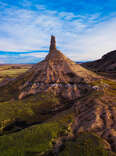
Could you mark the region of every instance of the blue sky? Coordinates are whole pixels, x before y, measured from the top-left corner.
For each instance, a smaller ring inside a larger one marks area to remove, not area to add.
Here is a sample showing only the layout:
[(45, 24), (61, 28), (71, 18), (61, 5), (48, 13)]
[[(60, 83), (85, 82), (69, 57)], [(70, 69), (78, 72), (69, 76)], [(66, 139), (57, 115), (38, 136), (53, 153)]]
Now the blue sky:
[(49, 47), (49, 43), (51, 34), (55, 34), (57, 42), (57, 47), (67, 56), (73, 60), (76, 61), (92, 60), (100, 58), (104, 54), (112, 50), (116, 50), (116, 0), (61, 0), (25, 0), (0, 0), (0, 63), (35, 63), (43, 59), (47, 55)]

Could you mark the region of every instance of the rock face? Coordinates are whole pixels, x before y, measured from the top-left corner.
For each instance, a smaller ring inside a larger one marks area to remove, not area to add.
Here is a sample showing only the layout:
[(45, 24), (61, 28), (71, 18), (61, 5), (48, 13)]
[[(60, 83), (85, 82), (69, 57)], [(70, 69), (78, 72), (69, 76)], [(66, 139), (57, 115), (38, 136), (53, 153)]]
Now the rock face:
[(55, 49), (56, 51), (56, 43), (55, 36), (51, 36), (51, 41), (50, 48), (50, 52), (54, 52)]
[[(76, 116), (74, 126), (74, 130), (73, 128), (74, 133), (84, 132), (87, 131), (96, 133), (98, 135), (108, 141), (111, 146), (112, 150), (116, 152), (116, 110), (114, 106), (115, 104), (116, 106), (116, 102), (112, 102), (113, 100), (111, 101), (112, 98), (110, 96), (109, 98), (104, 96), (105, 97), (98, 98), (90, 96), (92, 97), (84, 99), (83, 99), (75, 103), (75, 110)], [(113, 105), (113, 106), (109, 104), (113, 103)], [(116, 97), (115, 98), (116, 100)]]
[[(26, 78), (26, 83), (25, 83), (19, 87), (20, 90), (19, 99), (21, 99), (29, 95), (34, 94), (41, 92), (45, 92), (49, 91), (54, 93), (55, 95), (59, 95), (65, 98), (74, 99), (80, 97), (80, 94), (86, 90), (86, 92), (89, 88), (85, 81), (95, 78), (97, 77), (93, 74), (93, 78), (92, 75), (90, 72), (79, 65), (78, 65), (66, 57), (58, 50), (57, 51), (55, 37), (53, 36), (51, 36), (51, 42), (50, 46), (49, 53), (46, 57), (45, 60), (33, 66), (23, 77), (25, 80)], [(80, 88), (80, 84), (81, 86), (81, 91)], [(26, 76), (29, 75), (28, 77)]]

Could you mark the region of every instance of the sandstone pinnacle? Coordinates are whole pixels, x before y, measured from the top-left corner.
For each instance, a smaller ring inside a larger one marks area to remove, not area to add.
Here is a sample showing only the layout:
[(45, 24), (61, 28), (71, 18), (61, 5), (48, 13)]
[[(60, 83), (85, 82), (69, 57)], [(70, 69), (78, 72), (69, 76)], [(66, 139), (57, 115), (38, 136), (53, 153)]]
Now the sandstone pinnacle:
[[(56, 46), (55, 36), (51, 36), (51, 39), (49, 53), (44, 60), (34, 65), (33, 66), (30, 70), (23, 75), (23, 79), (27, 80), (19, 87), (19, 97), (17, 98), (22, 99), (30, 95), (32, 95), (43, 92), (49, 92), (67, 99), (71, 100), (80, 97), (82, 90), (88, 89), (89, 88), (87, 84), (84, 82), (91, 81), (92, 78), (93, 80), (92, 74), (85, 69), (68, 58), (62, 54), (62, 52), (57, 49)], [(79, 85), (81, 84), (86, 84), (81, 87), (81, 91), (80, 92)]]
[(56, 50), (56, 43), (55, 36), (52, 35), (51, 38), (50, 48), (50, 52), (54, 52), (52, 51)]

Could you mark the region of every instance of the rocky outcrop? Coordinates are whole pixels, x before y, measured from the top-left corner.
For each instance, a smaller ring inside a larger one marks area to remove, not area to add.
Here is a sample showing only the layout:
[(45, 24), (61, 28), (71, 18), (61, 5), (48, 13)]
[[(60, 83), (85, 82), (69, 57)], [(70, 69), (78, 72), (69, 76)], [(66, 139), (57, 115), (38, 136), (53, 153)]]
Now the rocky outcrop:
[[(23, 78), (27, 80), (22, 84), (19, 88), (20, 93), (18, 99), (22, 99), (30, 95), (33, 95), (42, 92), (50, 92), (63, 98), (69, 100), (73, 101), (73, 107), (75, 111), (75, 117), (74, 122), (72, 125), (72, 136), (65, 137), (65, 139), (75, 138), (78, 133), (87, 131), (96, 133), (98, 135), (109, 142), (113, 151), (116, 151), (116, 111), (114, 106), (116, 105), (115, 100), (115, 95), (113, 100), (113, 96), (107, 93), (111, 88), (110, 83), (106, 84), (101, 78), (101, 77), (77, 64), (72, 61), (66, 57), (56, 48), (56, 43), (55, 38), (53, 35), (51, 38), (51, 43), (49, 53), (46, 57), (45, 60), (35, 65), (25, 74)], [(92, 85), (92, 81), (96, 81), (95, 85)], [(62, 139), (60, 139), (60, 147), (62, 144)], [(102, 60), (106, 60), (106, 56), (104, 56)], [(99, 83), (98, 83), (97, 79), (101, 79)], [(115, 104), (111, 106), (111, 102)], [(57, 106), (57, 110), (59, 109)]]
[[(24, 84), (19, 87), (20, 90), (19, 99), (21, 99), (29, 95), (34, 94), (41, 92), (45, 92), (49, 91), (55, 94), (55, 95), (59, 95), (65, 98), (71, 99), (75, 99), (79, 97), (84, 90), (86, 90), (86, 93), (90, 88), (89, 84), (88, 86), (86, 82), (87, 81), (89, 81), (93, 79), (96, 79), (97, 76), (91, 72), (78, 65), (66, 57), (58, 50), (57, 51), (55, 38), (53, 35), (51, 38), (51, 42), (50, 46), (49, 53), (46, 57), (45, 60), (33, 66), (23, 77), (25, 79), (26, 76), (26, 80)], [(27, 78), (28, 73), (30, 76)], [(79, 86), (82, 85), (81, 87)]]
[(56, 43), (55, 36), (51, 36), (50, 51), (50, 52), (54, 52), (55, 49), (56, 51)]
[(108, 98), (102, 97), (101, 98), (91, 95), (90, 97), (86, 97), (75, 103), (74, 107), (76, 116), (75, 119), (74, 123), (72, 127), (74, 135), (78, 134), (78, 133), (87, 131), (89, 132), (93, 132), (95, 133), (104, 139), (108, 141), (111, 146), (111, 149), (116, 152), (116, 110), (114, 106), (116, 104), (115, 102), (114, 105), (110, 105), (111, 103), (111, 97), (109, 101)]

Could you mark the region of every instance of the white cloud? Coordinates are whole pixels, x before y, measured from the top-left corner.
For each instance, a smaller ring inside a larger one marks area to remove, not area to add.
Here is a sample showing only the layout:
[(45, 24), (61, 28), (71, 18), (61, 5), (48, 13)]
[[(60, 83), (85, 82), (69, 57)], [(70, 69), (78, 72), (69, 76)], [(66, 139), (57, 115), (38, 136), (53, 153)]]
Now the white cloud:
[[(77, 54), (77, 55), (80, 60), (93, 59), (97, 59), (101, 57), (104, 54), (108, 52), (116, 49), (116, 33), (115, 29), (116, 25), (116, 18), (114, 18), (106, 22), (101, 23), (97, 25), (93, 28), (92, 27), (89, 31), (82, 35), (80, 35), (80, 39), (79, 41), (75, 40), (76, 41), (72, 44), (75, 45), (77, 44), (77, 49), (80, 49), (80, 53)], [(71, 47), (70, 48), (71, 50)], [(76, 49), (75, 50), (76, 52)], [(76, 59), (76, 56), (75, 57)]]
[(0, 59), (0, 64), (5, 64), (5, 62), (1, 60)]
[(28, 56), (26, 55), (35, 57), (39, 58), (43, 58), (48, 54), (45, 52), (38, 53), (40, 52), (36, 53), (38, 52), (34, 53), (24, 54), (19, 55), (22, 56)]
[[(115, 29), (116, 25), (116, 18), (112, 18), (106, 21), (101, 21), (103, 22), (98, 23), (97, 19), (99, 18), (100, 14), (95, 14), (90, 16), (88, 15), (83, 16), (72, 13), (66, 12), (59, 12), (55, 11), (47, 10), (45, 6), (41, 5), (37, 5), (36, 8), (39, 10), (33, 11), (28, 9), (14, 8), (16, 7), (10, 8), (6, 8), (4, 11), (5, 15), (0, 15), (1, 22), (0, 27), (0, 50), (9, 51), (25, 51), (42, 49), (43, 50), (48, 49), (49, 45), (50, 35), (53, 34), (56, 36), (58, 48), (63, 51), (63, 53), (71, 58), (76, 61), (81, 60), (95, 59), (101, 57), (105, 53), (111, 50), (116, 49), (116, 33)], [(26, 55), (34, 56), (38, 58), (43, 57), (47, 54), (45, 53), (34, 53)], [(28, 7), (32, 4), (28, 3)]]

